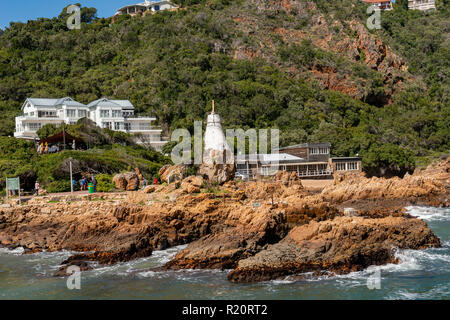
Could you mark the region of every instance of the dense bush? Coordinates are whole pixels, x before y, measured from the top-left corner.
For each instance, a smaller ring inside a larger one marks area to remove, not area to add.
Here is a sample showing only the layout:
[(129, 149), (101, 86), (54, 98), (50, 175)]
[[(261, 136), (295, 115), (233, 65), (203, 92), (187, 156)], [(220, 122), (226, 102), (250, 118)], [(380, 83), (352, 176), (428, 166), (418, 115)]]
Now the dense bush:
[(100, 192), (110, 192), (114, 190), (115, 189), (115, 185), (112, 181), (112, 177), (111, 175), (103, 174), (98, 174), (100, 175), (96, 175), (97, 185), (97, 191)]
[(46, 185), (45, 186), (45, 190), (50, 193), (66, 192), (70, 192), (71, 190), (71, 184), (70, 180), (57, 180), (59, 181), (54, 181), (49, 183)]

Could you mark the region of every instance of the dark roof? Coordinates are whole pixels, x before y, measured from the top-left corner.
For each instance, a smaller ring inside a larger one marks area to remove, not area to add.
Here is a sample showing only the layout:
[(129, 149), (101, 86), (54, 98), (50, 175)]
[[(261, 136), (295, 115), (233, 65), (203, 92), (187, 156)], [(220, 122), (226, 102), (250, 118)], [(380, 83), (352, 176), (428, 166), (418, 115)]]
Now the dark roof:
[[(64, 142), (63, 132), (61, 132), (53, 136), (45, 138), (40, 140), (39, 143), (55, 143)], [(65, 140), (66, 144), (70, 144), (74, 140), (77, 142), (84, 142), (82, 139), (75, 137), (72, 136), (66, 132), (65, 135)]]
[(330, 159), (333, 161), (344, 161), (353, 160), (357, 160), (361, 161), (362, 159), (362, 157), (334, 157)]
[(317, 147), (331, 147), (331, 143), (329, 142), (326, 142), (322, 143), (306, 143), (294, 145), (284, 147), (280, 147), (279, 150), (289, 149), (300, 148)]

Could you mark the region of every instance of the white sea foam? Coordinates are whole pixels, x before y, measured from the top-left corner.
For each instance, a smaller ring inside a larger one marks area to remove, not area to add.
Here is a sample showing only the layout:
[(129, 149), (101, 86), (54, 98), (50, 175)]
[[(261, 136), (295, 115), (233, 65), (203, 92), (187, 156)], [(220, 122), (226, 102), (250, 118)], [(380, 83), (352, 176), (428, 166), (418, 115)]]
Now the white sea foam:
[(408, 213), (412, 215), (413, 216), (426, 221), (449, 221), (450, 219), (450, 208), (442, 208), (426, 207), (412, 206), (408, 206), (410, 207), (406, 207)]
[(0, 253), (10, 254), (15, 255), (22, 255), (24, 252), (25, 251), (23, 247), (18, 247), (14, 249), (2, 248), (0, 248)]

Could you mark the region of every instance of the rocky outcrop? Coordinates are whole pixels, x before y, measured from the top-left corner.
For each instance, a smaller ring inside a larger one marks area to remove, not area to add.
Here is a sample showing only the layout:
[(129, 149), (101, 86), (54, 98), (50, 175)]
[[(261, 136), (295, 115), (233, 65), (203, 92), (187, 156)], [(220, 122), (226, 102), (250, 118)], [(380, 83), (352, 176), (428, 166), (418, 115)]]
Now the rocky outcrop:
[[(229, 181), (220, 186), (209, 186), (199, 175), (169, 184), (149, 186), (147, 190), (125, 193), (107, 193), (103, 195), (70, 195), (34, 197), (22, 206), (12, 204), (0, 207), (0, 246), (23, 247), (27, 253), (43, 251), (70, 250), (80, 252), (66, 260), (56, 275), (65, 276), (68, 266), (77, 265), (83, 269), (91, 267), (90, 261), (108, 264), (148, 256), (154, 251), (182, 244), (190, 244), (162, 269), (207, 268), (236, 269), (229, 275), (232, 281), (257, 281), (310, 271), (318, 273), (327, 271), (343, 273), (364, 268), (369, 265), (396, 262), (392, 251), (395, 247), (417, 249), (439, 245), (439, 241), (423, 221), (409, 216), (402, 207), (406, 202), (395, 197), (412, 193), (417, 188), (416, 179), (430, 176), (437, 185), (428, 186), (428, 179), (415, 199), (442, 201), (440, 192), (444, 189), (448, 197), (448, 161), (402, 179), (391, 179), (378, 183), (368, 183), (367, 178), (358, 176), (337, 179), (335, 187), (321, 194), (310, 193), (304, 189), (299, 180), (290, 174), (280, 173), (278, 179), (244, 182)], [(408, 191), (401, 191), (399, 186), (389, 188), (390, 184), (396, 184), (403, 180), (401, 187)], [(382, 197), (379, 193), (384, 187), (387, 191)], [(406, 182), (414, 182), (410, 190)]]
[(438, 167), (432, 166), (427, 169), (422, 171), (418, 171), (413, 175), (405, 175), (403, 179), (396, 177), (390, 179), (373, 177), (369, 178), (365, 177), (364, 173), (354, 173), (336, 174), (333, 184), (325, 188), (322, 192), (323, 197), (328, 201), (335, 203), (340, 203), (348, 201), (376, 199), (374, 200), (387, 200), (400, 199), (405, 202), (413, 203), (423, 203), (433, 205), (443, 205), (448, 206), (450, 203), (448, 196), (448, 186), (450, 183), (450, 160), (448, 159), (440, 163)]
[(300, 185), (301, 187), (301, 180), (297, 173), (295, 172), (279, 171), (274, 175), (273, 180), (282, 182), (285, 186)]
[(137, 167), (135, 171), (118, 174), (113, 177), (113, 182), (115, 185), (117, 189), (125, 191), (133, 191), (138, 190), (144, 179), (144, 178)]
[(169, 182), (180, 181), (186, 176), (186, 166), (184, 165), (165, 165), (160, 169), (159, 174), (162, 182), (171, 183)]
[(327, 271), (339, 274), (362, 270), (371, 265), (379, 265), (398, 262), (394, 254), (396, 248), (417, 249), (440, 246), (440, 241), (426, 225), (423, 221), (416, 219), (407, 219), (399, 217), (390, 217), (379, 219), (372, 219), (339, 217), (330, 221), (314, 222), (294, 228), (286, 238), (249, 258), (239, 261), (238, 267), (228, 275), (228, 279), (233, 282), (247, 282), (262, 281), (309, 272), (321, 273)]
[(202, 175), (205, 179), (211, 183), (215, 183), (222, 184), (234, 178), (235, 168), (234, 164), (207, 163), (203, 163), (199, 169), (198, 174)]

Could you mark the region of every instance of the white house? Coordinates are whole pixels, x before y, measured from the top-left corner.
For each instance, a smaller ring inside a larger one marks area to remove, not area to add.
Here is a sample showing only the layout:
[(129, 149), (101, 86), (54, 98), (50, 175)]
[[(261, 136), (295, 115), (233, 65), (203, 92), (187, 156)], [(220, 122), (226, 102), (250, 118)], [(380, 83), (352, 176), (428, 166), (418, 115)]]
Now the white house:
[(434, 0), (408, 0), (408, 9), (411, 10), (420, 10), (424, 11), (432, 9), (436, 9), (435, 2)]
[(156, 0), (145, 0), (145, 2), (136, 4), (129, 5), (122, 7), (117, 10), (116, 15), (126, 14), (135, 15), (139, 13), (144, 13), (147, 11), (156, 12), (166, 10), (175, 9), (179, 7), (169, 1), (163, 0), (164, 1)]
[(92, 102), (86, 106), (68, 97), (60, 99), (47, 99), (27, 98), (22, 107), (23, 114), (16, 118), (16, 128), (14, 136), (18, 138), (33, 139), (38, 138), (36, 132), (43, 126), (47, 124), (59, 125), (63, 123), (68, 124), (75, 124), (80, 118), (88, 118), (95, 122), (99, 127), (106, 128), (116, 131), (126, 132), (135, 135), (136, 142), (149, 145), (160, 151), (163, 145), (168, 142), (161, 140), (161, 136), (162, 130), (153, 126), (151, 122), (156, 120), (156, 118), (150, 117), (134, 117), (134, 107), (129, 100), (111, 100), (104, 98)]
[(127, 132), (136, 136), (136, 142), (143, 144), (149, 144), (157, 150), (160, 151), (163, 145), (167, 143), (167, 141), (162, 141), (161, 136), (162, 130), (151, 125), (151, 122), (156, 121), (156, 118), (152, 117), (134, 117), (134, 105), (129, 100), (111, 100), (106, 98), (102, 98), (88, 104), (89, 112), (89, 118), (96, 123), (99, 127), (117, 131)]

